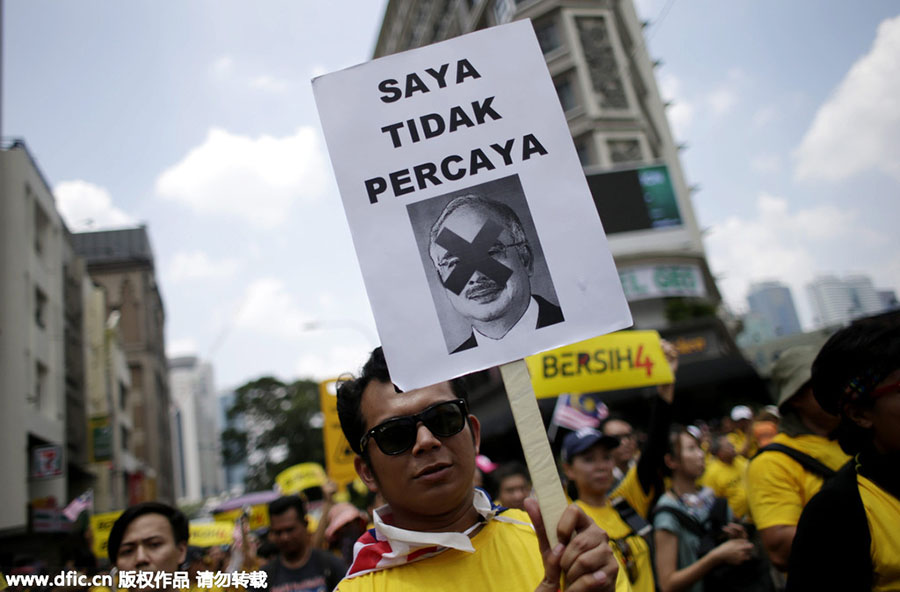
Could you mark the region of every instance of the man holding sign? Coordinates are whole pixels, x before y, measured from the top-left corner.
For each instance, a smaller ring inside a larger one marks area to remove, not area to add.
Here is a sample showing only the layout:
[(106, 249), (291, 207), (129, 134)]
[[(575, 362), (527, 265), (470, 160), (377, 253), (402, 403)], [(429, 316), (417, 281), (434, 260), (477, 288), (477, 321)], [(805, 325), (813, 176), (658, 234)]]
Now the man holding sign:
[(466, 389), (459, 379), (401, 393), (392, 382), (380, 348), (374, 351), (357, 379), (344, 382), (338, 387), (338, 410), (343, 431), (357, 455), (356, 470), (371, 491), (380, 493), (388, 503), (374, 512), (375, 527), (358, 540), (351, 569), (337, 589), (343, 592), (363, 590), (557, 590), (562, 575), (571, 590), (628, 590), (627, 579), (617, 577), (618, 567), (604, 533), (576, 506), (569, 506), (556, 528), (560, 544), (551, 550), (546, 539), (540, 512), (531, 499), (526, 513), (518, 510), (500, 511), (483, 492), (473, 489), (472, 482), (480, 438), (480, 424), (476, 417), (468, 413)]
[(451, 304), (472, 325), (468, 339), (454, 349), (453, 353), (476, 347), (485, 338), (497, 340), (514, 331), (527, 331), (555, 324), (564, 320), (560, 307), (531, 291), (531, 279), (534, 269), (534, 253), (522, 224), (514, 211), (505, 204), (468, 193), (449, 202), (431, 228), (429, 253)]

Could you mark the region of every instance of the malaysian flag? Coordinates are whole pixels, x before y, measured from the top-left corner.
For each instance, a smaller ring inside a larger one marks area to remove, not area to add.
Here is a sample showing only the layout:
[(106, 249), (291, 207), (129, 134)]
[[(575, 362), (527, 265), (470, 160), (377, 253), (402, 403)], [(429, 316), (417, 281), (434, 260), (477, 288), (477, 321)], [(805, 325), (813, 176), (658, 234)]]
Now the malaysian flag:
[(93, 509), (93, 490), (89, 489), (84, 493), (73, 500), (63, 509), (63, 515), (71, 522), (75, 522), (79, 515), (85, 510), (89, 508)]
[(597, 428), (602, 420), (608, 416), (609, 412), (607, 407), (603, 402), (595, 403), (593, 399), (586, 395), (576, 395), (574, 399), (571, 394), (561, 394), (558, 398), (552, 417), (551, 422), (559, 426), (574, 430), (585, 428)]

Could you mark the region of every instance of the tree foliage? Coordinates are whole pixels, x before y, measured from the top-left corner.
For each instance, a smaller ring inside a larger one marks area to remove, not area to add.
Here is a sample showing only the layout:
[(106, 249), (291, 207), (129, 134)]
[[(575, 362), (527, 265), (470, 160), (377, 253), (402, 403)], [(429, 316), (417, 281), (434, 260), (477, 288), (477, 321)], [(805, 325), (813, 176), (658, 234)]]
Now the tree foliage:
[(245, 384), (237, 389), (234, 403), (227, 412), (228, 419), (235, 424), (222, 433), (222, 442), (225, 462), (231, 464), (246, 460), (248, 467), (246, 482), (248, 491), (272, 489), (276, 475), (287, 467), (304, 462), (324, 463), (324, 456), (321, 427), (310, 427), (321, 424), (316, 417), (320, 412), (318, 383), (308, 380), (300, 380), (287, 384), (273, 377), (262, 377)]

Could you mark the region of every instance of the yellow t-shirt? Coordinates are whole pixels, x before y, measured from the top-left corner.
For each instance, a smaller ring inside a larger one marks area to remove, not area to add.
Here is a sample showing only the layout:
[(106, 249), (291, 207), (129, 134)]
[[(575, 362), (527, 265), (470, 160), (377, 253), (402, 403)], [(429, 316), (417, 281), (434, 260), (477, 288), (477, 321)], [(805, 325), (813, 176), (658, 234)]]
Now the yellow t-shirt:
[[(747, 471), (747, 499), (753, 521), (759, 530), (780, 525), (796, 525), (804, 507), (823, 485), (823, 478), (806, 470), (802, 465), (785, 454), (777, 451), (767, 451), (752, 460)], [(837, 442), (815, 435), (802, 435), (794, 437), (781, 433), (774, 438), (772, 443), (780, 443), (812, 456), (833, 470), (838, 469), (850, 459), (840, 448)]]
[(871, 540), (870, 552), (874, 568), (872, 592), (893, 591), (900, 591), (900, 500), (880, 488), (867, 478), (858, 474), (857, 479), (861, 499), (866, 512)]
[(737, 520), (744, 517), (748, 514), (747, 492), (745, 478), (748, 461), (738, 455), (730, 465), (714, 457), (710, 460), (705, 472), (699, 483), (712, 489), (716, 497), (724, 497), (728, 499), (728, 504)]
[[(741, 454), (746, 444), (748, 438), (752, 439), (752, 435), (749, 435), (741, 431), (734, 431), (726, 435), (726, 439), (731, 442), (739, 456), (745, 456)], [(755, 440), (751, 445), (745, 458), (750, 459), (756, 454), (758, 447)]]
[[(429, 558), (343, 580), (339, 584), (334, 592), (407, 592), (427, 590), (516, 592), (534, 590), (545, 575), (537, 539), (527, 514), (520, 510), (511, 509), (504, 512), (503, 516), (526, 523), (520, 524), (492, 520), (471, 539), (475, 552), (469, 553), (451, 549)], [(629, 592), (627, 576), (621, 568), (616, 583), (616, 592)]]
[[(632, 533), (632, 529), (622, 519), (610, 502), (600, 507), (589, 505), (581, 500), (575, 501), (595, 523), (608, 533), (611, 546), (620, 564), (619, 575), (627, 575), (627, 570), (624, 566), (626, 560), (620, 548), (613, 541), (618, 539), (628, 545), (637, 569), (637, 577), (630, 585), (635, 592), (653, 592), (655, 588), (651, 559), (647, 543), (642, 537)], [(635, 511), (645, 518), (648, 516), (651, 497), (643, 491), (637, 476), (636, 467), (631, 467), (617, 487), (610, 495), (610, 501), (622, 496)]]

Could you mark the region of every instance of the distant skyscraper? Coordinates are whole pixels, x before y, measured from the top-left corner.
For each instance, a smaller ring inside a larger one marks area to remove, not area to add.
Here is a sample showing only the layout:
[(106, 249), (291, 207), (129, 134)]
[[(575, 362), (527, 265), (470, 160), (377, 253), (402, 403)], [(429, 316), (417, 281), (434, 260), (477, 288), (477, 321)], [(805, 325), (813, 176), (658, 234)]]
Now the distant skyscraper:
[(789, 335), (801, 332), (800, 325), (790, 290), (787, 286), (779, 282), (762, 282), (751, 285), (747, 298), (750, 310), (754, 313), (766, 319), (770, 322), (776, 337)]
[(173, 420), (175, 424), (173, 445), (175, 457), (176, 498), (187, 501), (196, 501), (224, 491), (224, 477), (219, 439), (219, 403), (214, 388), (212, 366), (192, 356), (169, 359), (169, 377), (172, 400), (176, 408)]
[(843, 280), (832, 275), (816, 277), (811, 283), (807, 285), (807, 290), (814, 313), (816, 323), (822, 327), (844, 324), (856, 318), (878, 313), (883, 308), (873, 284), (871, 278), (862, 275), (850, 276)]

